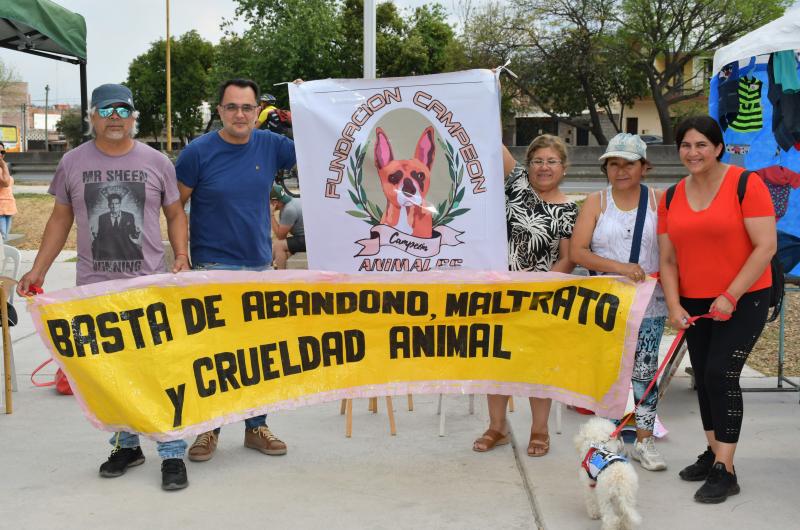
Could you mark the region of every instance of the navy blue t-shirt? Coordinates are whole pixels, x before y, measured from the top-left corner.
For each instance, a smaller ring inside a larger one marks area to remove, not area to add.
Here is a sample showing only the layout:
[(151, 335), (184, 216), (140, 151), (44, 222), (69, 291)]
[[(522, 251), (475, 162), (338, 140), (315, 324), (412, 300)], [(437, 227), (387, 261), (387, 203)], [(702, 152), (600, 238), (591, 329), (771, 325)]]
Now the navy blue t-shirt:
[(196, 263), (215, 263), (251, 267), (261, 267), (272, 263), (269, 210), (269, 195), (277, 169), (290, 169), (295, 163), (295, 152), (292, 140), (268, 131), (254, 130), (247, 144), (231, 144), (223, 140), (217, 132), (210, 132), (192, 141), (179, 155), (176, 166), (177, 180), (191, 189), (190, 236), (192, 261)]

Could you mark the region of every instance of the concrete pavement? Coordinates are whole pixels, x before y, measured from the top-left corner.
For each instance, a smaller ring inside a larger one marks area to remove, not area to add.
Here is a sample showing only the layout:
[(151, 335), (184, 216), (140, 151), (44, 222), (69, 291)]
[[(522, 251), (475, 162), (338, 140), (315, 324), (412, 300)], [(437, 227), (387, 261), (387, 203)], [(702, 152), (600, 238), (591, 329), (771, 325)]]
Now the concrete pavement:
[[(20, 529), (160, 528), (266, 526), (277, 528), (496, 528), (599, 529), (599, 523), (586, 518), (577, 479), (578, 461), (570, 440), (585, 417), (564, 409), (562, 434), (557, 434), (551, 414), (551, 453), (544, 458), (529, 458), (526, 453), (531, 414), (524, 398), (516, 398), (516, 412), (508, 415), (515, 443), (481, 455), (471, 450), (472, 441), (485, 430), (488, 420), (484, 397), (476, 398), (475, 414), (469, 414), (468, 396), (445, 396), (446, 436), (439, 438), (435, 396), (414, 396), (415, 411), (407, 412), (405, 398), (394, 399), (398, 436), (389, 436), (384, 400), (379, 400), (380, 414), (368, 413), (366, 399), (354, 403), (353, 438), (344, 438), (344, 419), (336, 402), (272, 414), (268, 424), (290, 447), (286, 457), (270, 457), (242, 447), (242, 424), (224, 427), (217, 455), (207, 463), (187, 463), (190, 487), (180, 492), (161, 492), (159, 462), (152, 441), (142, 443), (148, 462), (115, 479), (101, 479), (96, 472), (109, 453), (108, 434), (95, 429), (84, 419), (73, 398), (31, 386), (28, 374), (47, 356), (21, 300), (16, 301), (22, 322), (11, 330), (20, 390), (14, 394), (14, 415), (0, 415), (0, 528)], [(677, 377), (658, 410), (670, 434), (658, 444), (670, 467), (667, 471), (654, 473), (637, 468), (641, 484), (639, 506), (647, 529), (753, 528), (794, 527), (800, 525), (800, 461), (796, 450), (800, 436), (799, 394), (745, 394), (745, 421), (736, 463), (743, 493), (718, 506), (694, 504), (692, 496), (699, 484), (679, 481), (676, 473), (705, 448), (695, 399), (686, 377)], [(48, 275), (45, 289), (49, 291), (73, 285), (75, 264), (64, 260), (75, 253), (63, 253)], [(752, 370), (743, 385), (750, 386), (775, 384)], [(27, 271), (35, 253), (24, 250), (22, 270)]]

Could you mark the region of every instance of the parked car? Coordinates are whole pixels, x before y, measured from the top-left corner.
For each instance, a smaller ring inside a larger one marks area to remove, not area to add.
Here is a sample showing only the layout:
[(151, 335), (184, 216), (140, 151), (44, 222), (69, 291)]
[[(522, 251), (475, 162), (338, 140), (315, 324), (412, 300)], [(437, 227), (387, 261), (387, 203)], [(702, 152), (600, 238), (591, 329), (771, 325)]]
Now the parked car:
[(640, 137), (645, 143), (649, 145), (654, 144), (663, 144), (663, 138), (660, 136), (654, 135), (650, 135), (642, 134), (644, 135), (640, 135)]

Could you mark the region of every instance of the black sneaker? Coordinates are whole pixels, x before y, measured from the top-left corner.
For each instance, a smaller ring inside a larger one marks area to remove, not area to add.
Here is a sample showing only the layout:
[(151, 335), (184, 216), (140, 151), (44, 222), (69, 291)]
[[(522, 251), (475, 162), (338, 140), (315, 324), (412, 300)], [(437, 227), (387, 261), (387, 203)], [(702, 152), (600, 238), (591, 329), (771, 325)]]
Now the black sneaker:
[(164, 459), (161, 466), (162, 476), (162, 489), (167, 490), (178, 490), (188, 487), (188, 481), (186, 468), (183, 460), (179, 458)]
[(107, 478), (112, 478), (120, 476), (124, 474), (128, 467), (144, 464), (145, 458), (139, 445), (134, 448), (115, 448), (111, 453), (106, 462), (101, 465), (99, 471), (100, 476)]
[(723, 463), (717, 462), (712, 467), (704, 484), (695, 494), (694, 498), (697, 502), (713, 504), (724, 502), (729, 496), (737, 494), (741, 491), (738, 484), (737, 477), (734, 473), (729, 473)]
[(680, 478), (686, 481), (702, 481), (706, 479), (715, 460), (715, 455), (709, 445), (705, 452), (698, 456), (696, 462), (686, 467), (682, 470), (679, 473)]

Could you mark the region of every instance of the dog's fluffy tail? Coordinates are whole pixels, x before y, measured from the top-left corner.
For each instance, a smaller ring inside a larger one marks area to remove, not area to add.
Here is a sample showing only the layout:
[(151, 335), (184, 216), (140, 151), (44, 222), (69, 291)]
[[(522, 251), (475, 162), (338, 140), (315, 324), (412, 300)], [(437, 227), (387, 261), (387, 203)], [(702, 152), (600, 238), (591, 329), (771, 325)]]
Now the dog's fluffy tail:
[(628, 529), (638, 525), (642, 522), (641, 517), (635, 507), (636, 503), (636, 496), (631, 491), (627, 494), (620, 492), (620, 496), (612, 496), (611, 502), (615, 504), (615, 509), (621, 520), (621, 528)]

